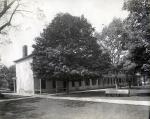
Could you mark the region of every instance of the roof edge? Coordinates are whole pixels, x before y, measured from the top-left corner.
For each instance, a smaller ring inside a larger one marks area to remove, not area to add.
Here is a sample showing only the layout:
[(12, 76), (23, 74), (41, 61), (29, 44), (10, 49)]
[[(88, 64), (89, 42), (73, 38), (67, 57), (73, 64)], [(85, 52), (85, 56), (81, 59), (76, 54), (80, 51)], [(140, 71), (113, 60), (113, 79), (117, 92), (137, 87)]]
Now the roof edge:
[(16, 63), (17, 63), (24, 60), (28, 58), (33, 57), (33, 54), (31, 54), (27, 56), (14, 61)]

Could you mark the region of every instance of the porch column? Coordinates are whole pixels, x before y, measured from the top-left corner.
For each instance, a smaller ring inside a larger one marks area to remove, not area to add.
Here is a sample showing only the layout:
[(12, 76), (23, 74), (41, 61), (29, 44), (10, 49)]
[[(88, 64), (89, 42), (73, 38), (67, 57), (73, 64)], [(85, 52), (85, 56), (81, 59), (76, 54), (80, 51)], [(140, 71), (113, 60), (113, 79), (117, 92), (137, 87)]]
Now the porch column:
[(98, 87), (99, 86), (98, 81), (100, 79), (96, 79), (96, 86)]
[(89, 79), (89, 81), (90, 85), (88, 86), (93, 87), (92, 80), (93, 79)]
[(85, 90), (85, 80), (83, 80), (81, 81), (81, 85)]

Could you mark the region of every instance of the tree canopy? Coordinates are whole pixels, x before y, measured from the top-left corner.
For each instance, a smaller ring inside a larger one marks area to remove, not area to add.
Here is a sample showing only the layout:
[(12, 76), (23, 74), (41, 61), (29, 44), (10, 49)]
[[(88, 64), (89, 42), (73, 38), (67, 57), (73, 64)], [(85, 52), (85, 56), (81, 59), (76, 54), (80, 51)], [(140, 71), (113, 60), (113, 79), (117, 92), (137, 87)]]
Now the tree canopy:
[(0, 64), (0, 88), (9, 88), (7, 87), (8, 85), (7, 84), (9, 83), (7, 83), (9, 70), (8, 69), (4, 64)]
[(116, 18), (114, 18), (112, 22), (107, 26), (105, 26), (100, 34), (96, 35), (97, 39), (98, 38), (100, 45), (102, 45), (104, 49), (106, 49), (109, 53), (111, 57), (111, 61), (113, 65), (114, 66), (115, 66), (119, 65), (122, 60), (123, 55), (125, 54), (126, 49), (127, 49), (125, 44), (126, 44), (127, 35), (124, 28), (123, 23), (124, 22), (120, 19)]
[(130, 37), (130, 42), (137, 45), (140, 45), (141, 43), (146, 44), (148, 42), (150, 42), (149, 40), (150, 34), (150, 19), (149, 15), (150, 11), (150, 5), (147, 0), (127, 0), (129, 1), (125, 2), (123, 7), (125, 11), (126, 10), (129, 11), (129, 14), (126, 20), (125, 19), (126, 31), (128, 31), (128, 33)]
[(97, 42), (97, 38), (93, 37), (94, 29), (84, 16), (79, 17), (73, 16), (67, 13), (63, 14), (64, 13), (61, 13), (56, 15), (56, 16), (43, 32), (40, 36), (40, 37), (35, 38), (36, 44), (33, 45), (34, 50), (33, 53), (34, 57), (33, 58), (33, 64), (32, 64), (35, 77), (42, 79), (60, 78), (61, 79), (67, 76), (76, 76), (80, 77), (85, 76), (93, 76), (91, 77), (97, 76), (101, 73), (106, 71), (109, 68), (110, 64), (110, 60), (109, 56), (107, 52), (103, 52)]
[(0, 45), (2, 45), (6, 43), (6, 44), (11, 42), (10, 41), (9, 38), (8, 40), (6, 36), (8, 36), (8, 34), (10, 26), (12, 27), (13, 26), (12, 23), (13, 19), (17, 13), (21, 13), (21, 11), (27, 11), (25, 10), (20, 9), (20, 7), (22, 4), (21, 5), (21, 0), (0, 0)]
[[(6, 28), (6, 27), (11, 25), (12, 18), (13, 18), (15, 13), (17, 12), (20, 5), (19, 2), (21, 0), (10, 0), (12, 1), (8, 0), (2, 0), (4, 1), (0, 1), (0, 32), (1, 34), (2, 30)], [(11, 13), (8, 13), (9, 12)]]
[(108, 51), (111, 57), (111, 61), (114, 67), (115, 66), (121, 66), (123, 69), (125, 65), (125, 67), (126, 71), (129, 67), (133, 70), (135, 67), (136, 71), (142, 71), (144, 66), (148, 69), (150, 69), (150, 20), (150, 14), (149, 16), (150, 10), (150, 3), (146, 0), (128, 0), (124, 2), (123, 9), (128, 11), (129, 13), (126, 19), (122, 20), (118, 19), (115, 18), (108, 26), (104, 27), (101, 33), (100, 33), (96, 36), (99, 40), (101, 45)]
[(129, 50), (130, 52), (129, 58), (132, 62), (136, 63), (136, 70), (141, 71), (145, 67), (148, 69), (150, 69), (150, 33), (150, 14), (149, 16), (150, 10), (150, 3), (147, 1), (149, 0), (129, 0), (124, 3), (124, 9), (129, 11), (129, 15), (128, 16), (126, 20), (125, 18), (125, 27), (127, 34), (128, 32), (129, 37), (128, 41), (130, 44)]

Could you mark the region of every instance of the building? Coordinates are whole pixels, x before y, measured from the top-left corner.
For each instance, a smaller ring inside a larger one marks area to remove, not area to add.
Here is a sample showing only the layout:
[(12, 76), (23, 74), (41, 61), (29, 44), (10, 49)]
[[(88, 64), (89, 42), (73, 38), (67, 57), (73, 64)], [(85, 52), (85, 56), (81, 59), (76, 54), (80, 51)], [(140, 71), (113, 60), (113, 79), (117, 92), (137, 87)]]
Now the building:
[(17, 93), (22, 95), (27, 94), (34, 94), (34, 81), (33, 74), (31, 66), (32, 60), (32, 55), (27, 55), (27, 46), (24, 46), (23, 49), (23, 57), (15, 61), (16, 65), (16, 91)]
[[(16, 65), (16, 92), (21, 95), (32, 95), (36, 93), (54, 93), (65, 92), (66, 90), (66, 81), (51, 80), (37, 79), (34, 78), (31, 63), (32, 65), (33, 58), (33, 54), (27, 55), (27, 46), (24, 46), (23, 49), (23, 57), (15, 61)], [(109, 87), (115, 87), (115, 77), (111, 76), (104, 76), (103, 78), (97, 79), (87, 79), (83, 80), (69, 81), (69, 90), (71, 91), (82, 90), (93, 89)], [(125, 77), (120, 79), (120, 84), (126, 84), (126, 82)]]

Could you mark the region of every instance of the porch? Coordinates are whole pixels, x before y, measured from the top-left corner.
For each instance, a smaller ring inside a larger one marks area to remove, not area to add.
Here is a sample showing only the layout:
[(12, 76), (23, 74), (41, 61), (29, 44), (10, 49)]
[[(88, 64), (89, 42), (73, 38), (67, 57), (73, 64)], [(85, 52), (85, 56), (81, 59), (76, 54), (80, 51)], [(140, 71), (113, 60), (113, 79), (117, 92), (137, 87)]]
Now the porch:
[(94, 89), (105, 88), (110, 88), (115, 87), (115, 81), (112, 79), (106, 79), (103, 78), (99, 79), (93, 79), (77, 80), (70, 80), (67, 82), (68, 81), (56, 80), (34, 80), (34, 90), (35, 94), (48, 93), (63, 93), (67, 91), (67, 87), (70, 92), (73, 91), (78, 91)]

